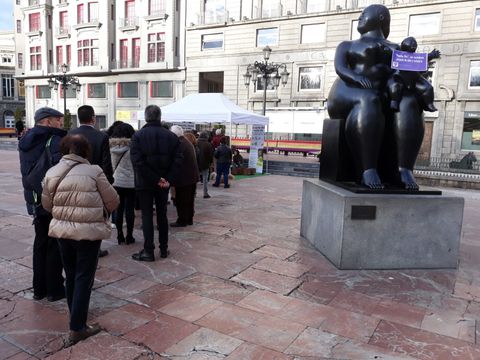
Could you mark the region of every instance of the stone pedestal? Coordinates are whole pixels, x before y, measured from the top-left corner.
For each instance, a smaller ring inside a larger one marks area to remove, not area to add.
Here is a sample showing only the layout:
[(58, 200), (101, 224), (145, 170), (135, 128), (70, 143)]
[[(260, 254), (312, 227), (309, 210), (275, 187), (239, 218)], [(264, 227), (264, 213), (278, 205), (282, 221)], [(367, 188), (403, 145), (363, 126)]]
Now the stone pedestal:
[(464, 203), (463, 198), (438, 195), (356, 194), (320, 180), (304, 180), (303, 188), (301, 226), (301, 235), (307, 239), (339, 269), (403, 269), (426, 268), (456, 268), (461, 237)]

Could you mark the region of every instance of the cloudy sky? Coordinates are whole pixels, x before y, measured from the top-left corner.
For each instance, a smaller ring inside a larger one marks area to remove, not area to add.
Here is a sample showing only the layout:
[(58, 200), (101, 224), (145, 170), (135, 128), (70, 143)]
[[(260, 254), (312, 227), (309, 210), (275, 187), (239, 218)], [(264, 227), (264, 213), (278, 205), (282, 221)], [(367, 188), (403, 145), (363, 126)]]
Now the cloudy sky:
[(13, 0), (0, 0), (0, 30), (12, 30), (14, 29), (13, 22)]

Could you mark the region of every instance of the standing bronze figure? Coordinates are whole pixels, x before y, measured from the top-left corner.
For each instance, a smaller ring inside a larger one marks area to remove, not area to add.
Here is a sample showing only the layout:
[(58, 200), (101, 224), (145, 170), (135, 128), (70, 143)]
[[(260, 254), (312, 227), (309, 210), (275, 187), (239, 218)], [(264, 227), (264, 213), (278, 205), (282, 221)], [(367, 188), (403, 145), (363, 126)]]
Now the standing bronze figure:
[[(340, 43), (336, 50), (335, 67), (338, 76), (331, 89), (328, 99), (328, 111), (330, 118), (344, 122), (344, 139), (348, 148), (356, 173), (352, 179), (342, 179), (356, 181), (372, 189), (383, 189), (385, 183), (399, 185), (408, 190), (419, 190), (413, 175), (413, 169), (424, 135), (423, 111), (424, 107), (416, 93), (415, 87), (405, 86), (400, 81), (397, 86), (387, 85), (390, 79), (395, 78), (395, 71), (391, 69), (392, 51), (400, 49), (399, 45), (387, 40), (390, 29), (390, 14), (388, 9), (381, 5), (371, 5), (364, 9), (359, 19), (357, 30), (361, 35), (359, 39)], [(396, 93), (397, 106), (392, 109), (389, 91)], [(324, 134), (324, 141), (328, 141), (329, 134)]]

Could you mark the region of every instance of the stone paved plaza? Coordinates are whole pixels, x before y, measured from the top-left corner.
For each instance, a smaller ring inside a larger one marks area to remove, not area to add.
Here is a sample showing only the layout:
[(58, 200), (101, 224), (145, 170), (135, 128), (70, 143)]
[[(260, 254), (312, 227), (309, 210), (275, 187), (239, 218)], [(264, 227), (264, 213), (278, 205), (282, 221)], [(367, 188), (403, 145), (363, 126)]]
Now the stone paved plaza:
[[(0, 358), (17, 360), (42, 358), (55, 359), (235, 359), (480, 359), (479, 333), (480, 304), (480, 194), (473, 191), (442, 189), (446, 193), (465, 197), (466, 201), (459, 270), (339, 271), (299, 236), (302, 178), (266, 176), (234, 181), (230, 189), (211, 189), (212, 199), (197, 198), (194, 225), (170, 230), (171, 257), (152, 263), (139, 263), (130, 259), (130, 255), (141, 248), (142, 235), (137, 213), (136, 244), (117, 246), (115, 236), (102, 244), (111, 254), (100, 260), (91, 301), (90, 322), (99, 322), (103, 329), (101, 333), (70, 348), (63, 348), (68, 329), (67, 302), (33, 301), (31, 292), (33, 227), (25, 212), (16, 151), (0, 151)], [(170, 220), (175, 218), (173, 206), (169, 206)], [(431, 228), (431, 236), (436, 237), (436, 228)]]

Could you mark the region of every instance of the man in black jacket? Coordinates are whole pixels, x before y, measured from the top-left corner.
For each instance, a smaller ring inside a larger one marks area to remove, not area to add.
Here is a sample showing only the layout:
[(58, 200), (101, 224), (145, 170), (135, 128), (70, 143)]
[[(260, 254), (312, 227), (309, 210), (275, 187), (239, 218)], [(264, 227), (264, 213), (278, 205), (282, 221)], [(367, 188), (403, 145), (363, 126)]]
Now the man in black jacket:
[[(96, 129), (95, 128), (95, 113), (93, 107), (88, 105), (83, 105), (77, 109), (77, 114), (80, 125), (78, 128), (69, 131), (70, 135), (78, 134), (83, 135), (88, 141), (91, 147), (91, 153), (88, 159), (91, 164), (100, 166), (111, 184), (114, 182), (109, 143), (109, 139), (108, 135)], [(99, 250), (99, 256), (102, 257), (108, 255), (108, 250)]]
[[(34, 223), (35, 235), (33, 249), (33, 298), (38, 301), (46, 296), (49, 301), (55, 301), (65, 297), (64, 279), (62, 275), (63, 269), (57, 240), (48, 236), (49, 225), (52, 217), (41, 205), (41, 182), (47, 169), (60, 161), (61, 155), (59, 148), (60, 140), (66, 135), (66, 131), (62, 129), (63, 125), (63, 114), (51, 108), (44, 107), (37, 110), (34, 115), (35, 126), (22, 137), (19, 142), (20, 167), (22, 176), (22, 182), (28, 213), (34, 216)], [(42, 169), (35, 165), (39, 163), (42, 157), (45, 157), (49, 150), (51, 157), (47, 156), (47, 161), (43, 163)]]
[(95, 122), (96, 124), (95, 113), (93, 107), (88, 105), (83, 105), (77, 109), (77, 114), (80, 125), (78, 128), (69, 131), (70, 135), (78, 134), (83, 135), (88, 141), (91, 147), (92, 151), (88, 159), (91, 164), (100, 166), (101, 167), (110, 183), (113, 183), (113, 173), (109, 143), (109, 138), (107, 134), (95, 129)]
[(223, 174), (224, 181), (224, 187), (229, 189), (230, 185), (228, 183), (228, 177), (232, 159), (232, 152), (230, 148), (227, 144), (226, 138), (224, 136), (220, 141), (220, 145), (215, 151), (214, 156), (217, 160), (216, 171), (217, 171), (215, 184), (211, 185), (218, 188)]
[(144, 240), (144, 249), (132, 255), (133, 259), (139, 261), (155, 261), (154, 253), (153, 202), (155, 201), (157, 224), (159, 233), (160, 257), (165, 259), (168, 255), (168, 229), (167, 208), (168, 190), (170, 183), (174, 183), (179, 174), (179, 170), (183, 159), (182, 154), (179, 150), (179, 138), (161, 125), (161, 109), (155, 105), (149, 105), (145, 110), (146, 125), (140, 130), (134, 134), (131, 140), (131, 148), (130, 153), (135, 172), (135, 185), (141, 209)]

